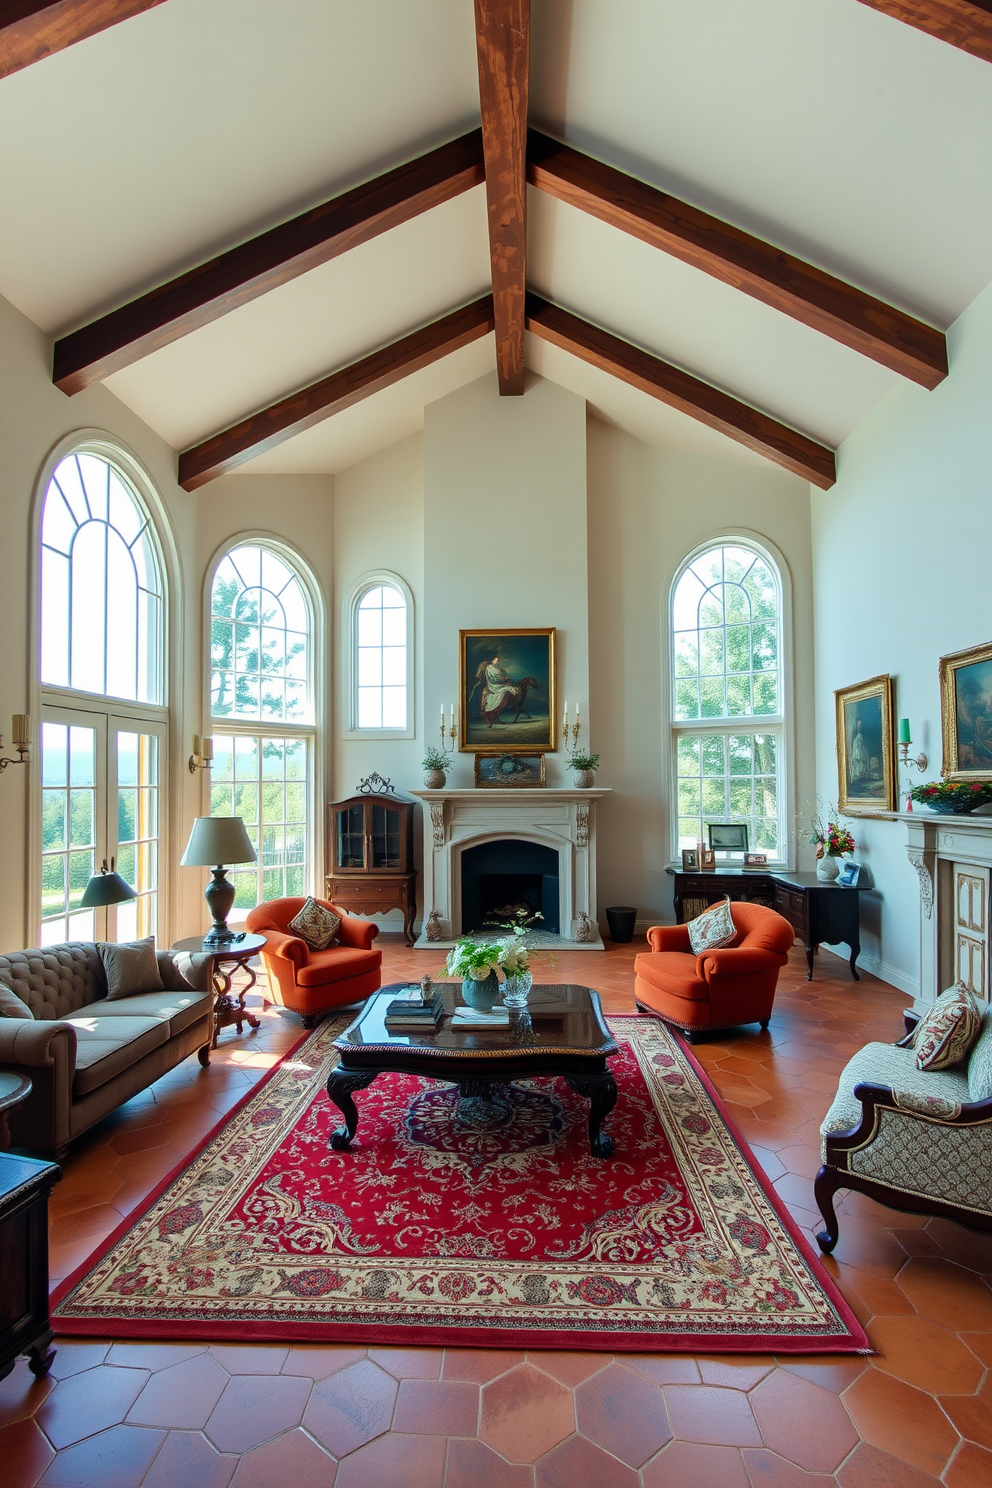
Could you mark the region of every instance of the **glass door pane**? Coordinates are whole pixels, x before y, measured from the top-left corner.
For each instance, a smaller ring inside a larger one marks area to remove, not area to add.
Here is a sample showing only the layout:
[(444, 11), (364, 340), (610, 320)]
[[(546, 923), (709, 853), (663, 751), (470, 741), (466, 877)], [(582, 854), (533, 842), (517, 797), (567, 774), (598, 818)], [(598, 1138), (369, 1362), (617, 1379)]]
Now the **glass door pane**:
[(363, 804), (355, 804), (336, 813), (337, 831), (337, 867), (344, 869), (353, 868), (361, 869), (365, 868), (364, 809)]
[(137, 899), (124, 902), (109, 913), (116, 914), (115, 939), (127, 941), (156, 934), (158, 923), (160, 793), (161, 789), (160, 768), (163, 740), (159, 731), (142, 731), (122, 726), (124, 720), (115, 721), (116, 763), (116, 821), (110, 824), (116, 839), (116, 867), (119, 874), (138, 894)]
[(81, 910), (78, 905), (87, 883), (104, 854), (103, 793), (98, 775), (102, 718), (86, 722), (86, 715), (75, 715), (67, 710), (45, 709), (41, 733), (42, 809), (42, 883), (40, 944), (44, 946), (69, 940), (93, 940), (104, 933), (104, 924), (96, 925), (94, 910)]
[(400, 864), (400, 822), (399, 813), (392, 809), (378, 805), (372, 805), (372, 866), (376, 868), (398, 868)]
[(309, 891), (309, 745), (306, 739), (214, 733), (214, 763), (211, 773), (211, 815), (241, 815), (258, 856), (258, 862), (229, 869), (228, 878), (235, 886), (236, 896), (230, 923), (240, 922), (244, 913), (260, 902), (283, 897), (301, 897)]

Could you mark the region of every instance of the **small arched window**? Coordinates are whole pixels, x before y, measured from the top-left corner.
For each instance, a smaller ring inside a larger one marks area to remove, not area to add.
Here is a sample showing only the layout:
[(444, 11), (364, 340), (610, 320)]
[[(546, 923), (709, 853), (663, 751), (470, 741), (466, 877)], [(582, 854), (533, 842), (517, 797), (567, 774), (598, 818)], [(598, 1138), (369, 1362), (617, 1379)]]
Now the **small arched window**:
[(82, 452), (69, 455), (58, 464), (46, 493), (42, 518), (41, 684), (144, 703), (163, 702), (163, 589), (160, 566), (148, 515), (136, 493), (113, 464), (95, 454)]
[(769, 554), (747, 540), (727, 540), (690, 556), (677, 575), (671, 598), (673, 751), (675, 762), (677, 849), (707, 842), (710, 824), (737, 822), (748, 826), (748, 849), (765, 852), (771, 861), (785, 859), (785, 713), (782, 634), (783, 612), (781, 575)]
[(211, 621), (211, 711), (213, 717), (304, 724), (313, 723), (310, 606), (298, 575), (280, 555), (259, 544), (243, 544), (229, 551), (217, 567), (212, 586)]
[(368, 575), (359, 585), (352, 598), (351, 622), (352, 733), (374, 733), (401, 736), (410, 734), (412, 691), (412, 601), (406, 584), (395, 574)]

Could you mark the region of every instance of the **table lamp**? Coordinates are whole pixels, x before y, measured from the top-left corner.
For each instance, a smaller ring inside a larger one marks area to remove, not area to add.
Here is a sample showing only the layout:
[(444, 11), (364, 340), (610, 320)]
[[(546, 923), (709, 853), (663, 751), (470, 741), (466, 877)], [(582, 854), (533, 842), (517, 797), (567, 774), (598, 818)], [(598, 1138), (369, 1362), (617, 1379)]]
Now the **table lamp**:
[(207, 866), (213, 868), (213, 877), (204, 890), (207, 906), (212, 918), (212, 925), (204, 940), (205, 945), (227, 944), (236, 937), (225, 923), (235, 900), (235, 886), (227, 880), (225, 865), (255, 862), (257, 857), (241, 816), (196, 817), (181, 862), (181, 866)]
[(81, 897), (79, 907), (84, 909), (106, 907), (138, 898), (137, 893), (114, 869), (115, 860), (111, 858), (110, 867), (104, 858), (101, 870), (90, 877)]

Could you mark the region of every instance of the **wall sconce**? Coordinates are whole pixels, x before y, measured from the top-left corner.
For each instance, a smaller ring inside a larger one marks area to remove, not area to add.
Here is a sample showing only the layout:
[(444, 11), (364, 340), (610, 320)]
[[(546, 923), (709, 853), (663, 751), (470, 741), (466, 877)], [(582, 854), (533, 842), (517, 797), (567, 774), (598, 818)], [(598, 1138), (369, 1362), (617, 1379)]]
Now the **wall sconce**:
[(193, 751), (188, 761), (188, 769), (191, 774), (195, 774), (197, 769), (211, 769), (214, 753), (212, 737), (206, 736), (193, 735)]
[[(30, 719), (29, 715), (14, 714), (12, 718), (12, 732), (13, 746), (17, 749), (19, 758), (15, 760), (11, 757), (0, 758), (0, 773), (10, 764), (26, 764), (28, 760), (28, 753), (30, 745)], [(4, 746), (4, 740), (0, 734), (0, 751)]]
[(910, 757), (909, 751), (912, 744), (909, 719), (902, 718), (899, 724), (899, 763), (906, 768), (914, 768), (922, 774), (928, 767), (928, 756), (922, 750), (914, 759)]

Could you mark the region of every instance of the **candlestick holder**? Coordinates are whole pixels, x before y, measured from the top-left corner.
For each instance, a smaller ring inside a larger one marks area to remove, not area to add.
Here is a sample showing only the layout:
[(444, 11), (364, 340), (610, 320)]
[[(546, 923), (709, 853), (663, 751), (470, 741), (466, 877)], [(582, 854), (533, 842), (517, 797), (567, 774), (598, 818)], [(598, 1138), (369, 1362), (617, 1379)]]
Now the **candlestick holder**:
[(442, 749), (445, 749), (445, 740), (450, 738), (450, 748), (454, 750), (458, 729), (456, 722), (452, 719), (450, 724), (447, 727), (442, 716), (440, 727), (440, 734), (442, 742)]
[(917, 770), (921, 773), (925, 772), (928, 766), (928, 756), (922, 750), (914, 759), (910, 757), (909, 752), (911, 745), (911, 741), (904, 741), (899, 744), (899, 762), (903, 767)]

